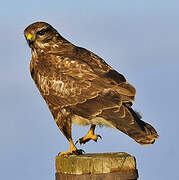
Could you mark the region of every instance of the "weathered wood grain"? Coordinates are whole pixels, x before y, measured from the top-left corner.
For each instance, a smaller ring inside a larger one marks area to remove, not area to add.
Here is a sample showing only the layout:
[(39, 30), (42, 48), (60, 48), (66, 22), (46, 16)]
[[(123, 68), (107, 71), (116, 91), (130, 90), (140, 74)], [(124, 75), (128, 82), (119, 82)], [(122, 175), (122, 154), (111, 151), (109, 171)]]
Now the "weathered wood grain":
[(67, 156), (57, 156), (56, 159), (56, 180), (110, 180), (128, 180), (137, 179), (138, 175), (136, 167), (136, 162), (134, 157), (126, 153), (118, 152), (120, 153), (104, 153), (86, 154), (75, 156), (77, 155)]

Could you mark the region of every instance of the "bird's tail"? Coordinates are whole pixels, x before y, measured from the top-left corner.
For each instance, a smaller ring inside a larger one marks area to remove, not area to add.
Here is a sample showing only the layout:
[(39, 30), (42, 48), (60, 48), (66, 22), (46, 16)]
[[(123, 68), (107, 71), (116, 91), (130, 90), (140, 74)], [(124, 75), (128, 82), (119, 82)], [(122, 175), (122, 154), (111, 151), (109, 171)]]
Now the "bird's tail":
[[(141, 120), (142, 117), (141, 116), (138, 112), (134, 111), (131, 107), (127, 107), (127, 108), (131, 114), (134, 119), (134, 122), (131, 128), (131, 129), (135, 128), (134, 129), (133, 133), (129, 133), (133, 131), (131, 130), (129, 130), (128, 135), (132, 138), (137, 142), (142, 145), (149, 145), (154, 143), (155, 141), (155, 139), (159, 138), (159, 137), (156, 130), (149, 124)], [(135, 129), (137, 126), (137, 131), (135, 131)], [(138, 127), (139, 125), (139, 129)]]
[(107, 110), (103, 111), (103, 117), (109, 121), (110, 121), (114, 128), (116, 128), (124, 133), (133, 139), (138, 143), (142, 145), (146, 145), (153, 144), (158, 137), (159, 137), (156, 130), (149, 124), (141, 120), (141, 115), (137, 112), (134, 111), (131, 107), (124, 104), (123, 104), (120, 109), (121, 110), (117, 111), (114, 109), (113, 111), (109, 110)]

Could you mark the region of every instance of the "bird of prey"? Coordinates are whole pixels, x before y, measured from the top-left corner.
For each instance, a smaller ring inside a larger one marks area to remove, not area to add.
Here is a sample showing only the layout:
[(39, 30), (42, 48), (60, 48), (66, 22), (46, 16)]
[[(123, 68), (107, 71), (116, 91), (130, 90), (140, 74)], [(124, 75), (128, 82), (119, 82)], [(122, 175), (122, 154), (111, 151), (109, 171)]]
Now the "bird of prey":
[(141, 116), (132, 109), (132, 103), (135, 99), (136, 90), (132, 85), (127, 82), (124, 76), (116, 71), (101, 58), (89, 50), (76, 46), (64, 38), (49, 24), (45, 22), (35, 22), (27, 27), (24, 31), (24, 34), (32, 53), (30, 68), (31, 75), (36, 85), (49, 108), (57, 125), (66, 138), (68, 139), (70, 146), (69, 150), (66, 152), (61, 152), (60, 155), (82, 154), (84, 150), (77, 149), (72, 139), (71, 129), (72, 123), (79, 125), (90, 125), (90, 128), (87, 134), (83, 137), (77, 140), (77, 143), (83, 144), (91, 140), (97, 141), (97, 139), (102, 136), (94, 134), (96, 125), (101, 125), (111, 127), (121, 131), (135, 140), (139, 144), (144, 145), (153, 144), (158, 135), (155, 129), (149, 124), (141, 120)]

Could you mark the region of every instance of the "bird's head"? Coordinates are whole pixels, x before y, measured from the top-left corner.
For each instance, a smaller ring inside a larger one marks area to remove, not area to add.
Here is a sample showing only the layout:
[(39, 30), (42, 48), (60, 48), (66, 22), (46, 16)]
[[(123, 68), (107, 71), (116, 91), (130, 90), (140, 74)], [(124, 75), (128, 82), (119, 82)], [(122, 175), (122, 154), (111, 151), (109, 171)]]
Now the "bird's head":
[(59, 37), (60, 36), (58, 32), (49, 24), (45, 22), (35, 22), (27, 27), (24, 31), (25, 39), (26, 37), (27, 42), (31, 49), (35, 49), (39, 48), (42, 49), (49, 46), (50, 45), (49, 42), (55, 38)]

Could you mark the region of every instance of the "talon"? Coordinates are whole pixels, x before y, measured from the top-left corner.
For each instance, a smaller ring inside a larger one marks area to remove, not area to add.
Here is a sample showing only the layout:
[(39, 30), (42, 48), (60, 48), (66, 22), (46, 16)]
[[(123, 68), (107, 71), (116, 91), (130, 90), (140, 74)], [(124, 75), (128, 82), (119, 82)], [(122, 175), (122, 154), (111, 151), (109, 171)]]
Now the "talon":
[(83, 141), (83, 138), (81, 138), (79, 139), (75, 142), (75, 146), (77, 143), (80, 143), (80, 146), (83, 142), (83, 144), (87, 143)]
[(70, 151), (64, 152), (60, 152), (59, 151), (58, 156), (62, 156), (73, 155), (80, 155), (85, 153), (85, 151), (81, 149), (77, 149), (71, 152)]
[(72, 155), (72, 153), (68, 152), (60, 152), (59, 151), (58, 156), (63, 156)]
[(75, 146), (79, 141), (78, 139), (75, 143)]
[[(99, 135), (95, 135), (101, 139), (103, 138)], [(97, 142), (98, 140), (98, 138), (95, 140), (93, 141)]]
[(100, 140), (101, 139), (103, 138), (99, 135), (94, 135), (93, 133), (93, 135), (89, 137), (90, 136), (85, 136), (79, 139), (75, 142), (75, 146), (78, 142), (79, 143), (81, 144), (79, 145), (84, 144), (89, 141), (92, 140), (96, 142), (97, 142), (99, 136)]
[(99, 135), (96, 135), (101, 139), (103, 138)]
[(79, 155), (85, 153), (85, 151), (81, 149), (77, 149), (74, 144), (71, 138), (69, 138), (70, 147), (68, 151), (66, 152), (60, 152), (59, 151), (58, 156), (62, 156), (65, 155), (63, 156), (74, 155)]
[(96, 142), (97, 142), (98, 138), (98, 137), (102, 139), (103, 138), (99, 135), (95, 135), (94, 133), (95, 127), (97, 125), (91, 125), (91, 127), (87, 134), (83, 137), (79, 139), (75, 142), (75, 146), (78, 142), (79, 143), (81, 144), (79, 145), (84, 144), (89, 141), (92, 140)]
[(72, 154), (76, 155), (80, 155), (85, 153), (85, 151), (81, 149), (77, 149), (76, 151), (72, 151)]

